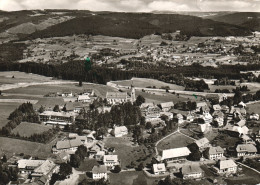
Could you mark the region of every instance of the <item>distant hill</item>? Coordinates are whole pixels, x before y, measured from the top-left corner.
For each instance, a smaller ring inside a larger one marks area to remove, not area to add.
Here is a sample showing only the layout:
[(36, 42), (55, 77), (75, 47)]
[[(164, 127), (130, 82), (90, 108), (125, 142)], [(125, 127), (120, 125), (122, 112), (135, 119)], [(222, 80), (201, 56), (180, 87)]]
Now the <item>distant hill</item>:
[(50, 27), (45, 30), (36, 32), (31, 35), (30, 38), (62, 36), (77, 34), (89, 34), (96, 35), (98, 34), (110, 36), (115, 36), (129, 38), (140, 38), (146, 35), (152, 34), (156, 32), (175, 32), (176, 30), (180, 30), (187, 34), (194, 36), (243, 36), (248, 35), (251, 33), (249, 29), (236, 25), (226, 24), (228, 23), (217, 22), (213, 20), (205, 19), (198, 17), (186, 15), (172, 14), (163, 14), (141, 13), (118, 13), (106, 12), (108, 13), (91, 14), (83, 16), (80, 16), (76, 18)]
[(242, 26), (255, 31), (260, 31), (260, 13), (256, 12), (235, 12), (237, 13), (232, 13), (224, 15), (220, 15), (212, 16), (206, 17), (213, 20), (226, 23), (235, 25)]

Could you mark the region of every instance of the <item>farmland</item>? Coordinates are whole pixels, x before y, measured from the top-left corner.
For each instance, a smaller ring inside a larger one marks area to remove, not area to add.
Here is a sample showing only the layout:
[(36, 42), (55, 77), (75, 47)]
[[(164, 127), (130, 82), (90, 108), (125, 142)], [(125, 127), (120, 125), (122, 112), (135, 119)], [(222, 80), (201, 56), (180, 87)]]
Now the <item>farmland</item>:
[(17, 126), (13, 131), (12, 129), (12, 133), (15, 134), (19, 133), (19, 135), (25, 137), (29, 137), (34, 134), (39, 134), (45, 132), (43, 131), (47, 131), (52, 128), (47, 126), (46, 126), (35, 123), (22, 122), (22, 123)]
[(17, 108), (19, 107), (20, 103), (10, 103), (6, 102), (8, 103), (0, 103), (0, 128), (1, 128), (8, 122), (8, 118), (11, 112), (12, 112)]

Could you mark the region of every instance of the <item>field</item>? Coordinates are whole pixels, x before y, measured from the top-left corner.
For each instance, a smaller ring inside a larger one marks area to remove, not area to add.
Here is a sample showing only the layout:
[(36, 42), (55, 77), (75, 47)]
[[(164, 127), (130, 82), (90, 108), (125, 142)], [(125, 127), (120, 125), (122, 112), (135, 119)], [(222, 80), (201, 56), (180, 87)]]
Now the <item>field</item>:
[(45, 132), (43, 131), (47, 131), (51, 128), (50, 127), (42, 125), (35, 123), (22, 122), (21, 124), (17, 126), (13, 131), (12, 129), (12, 133), (17, 134), (18, 132), (20, 136), (28, 137), (34, 134), (39, 134)]
[(251, 104), (247, 105), (247, 107), (248, 111), (246, 112), (251, 113), (255, 113), (260, 114), (260, 103), (253, 103), (255, 104)]
[(132, 78), (132, 80), (117, 81), (113, 82), (113, 83), (124, 86), (130, 86), (132, 85), (136, 87), (143, 87), (145, 88), (149, 86), (153, 87), (154, 85), (157, 88), (161, 88), (163, 86), (169, 86), (171, 90), (184, 90), (184, 87), (178, 85), (166, 83), (158, 80), (145, 78)]
[(8, 118), (11, 112), (12, 112), (21, 104), (17, 103), (0, 103), (0, 128), (1, 128), (6, 125), (7, 121), (8, 123)]
[(115, 154), (117, 154), (119, 159), (121, 162), (122, 169), (124, 169), (127, 167), (126, 166), (130, 165), (132, 161), (137, 165), (141, 162), (150, 162), (151, 156), (152, 158), (152, 152), (154, 151), (149, 150), (143, 146), (134, 146), (132, 142), (128, 139), (130, 139), (130, 137), (123, 137), (121, 138), (105, 138), (104, 140), (106, 148), (107, 147), (114, 147), (115, 149)]
[(160, 142), (157, 147), (158, 149), (159, 155), (162, 151), (162, 150), (174, 148), (185, 147), (191, 143), (194, 142), (193, 140), (179, 133), (176, 133), (165, 139)]
[(7, 156), (11, 156), (15, 153), (18, 154), (23, 153), (26, 155), (36, 156), (38, 157), (45, 158), (51, 155), (51, 150), (52, 146), (56, 143), (57, 139), (55, 139), (49, 143), (47, 144), (38, 143), (34, 142), (26, 141), (17, 139), (2, 137), (0, 137), (0, 154), (1, 156), (4, 152)]

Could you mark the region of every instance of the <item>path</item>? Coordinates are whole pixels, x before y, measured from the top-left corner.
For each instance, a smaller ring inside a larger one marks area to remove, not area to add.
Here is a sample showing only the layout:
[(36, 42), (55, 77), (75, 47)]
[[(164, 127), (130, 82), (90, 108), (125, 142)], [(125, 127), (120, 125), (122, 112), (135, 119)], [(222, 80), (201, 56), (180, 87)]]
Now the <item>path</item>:
[(241, 165), (254, 171), (259, 174), (260, 174), (260, 171), (256, 170), (257, 169), (251, 168), (251, 167), (239, 162), (235, 162)]

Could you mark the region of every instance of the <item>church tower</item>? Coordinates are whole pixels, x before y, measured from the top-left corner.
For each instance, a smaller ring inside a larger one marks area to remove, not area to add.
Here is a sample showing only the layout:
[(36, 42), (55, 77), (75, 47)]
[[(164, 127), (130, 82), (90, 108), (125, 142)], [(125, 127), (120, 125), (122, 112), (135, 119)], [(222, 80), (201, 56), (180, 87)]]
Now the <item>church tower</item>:
[(132, 81), (131, 88), (131, 103), (134, 103), (136, 101), (135, 90), (134, 85), (133, 87), (133, 83)]

